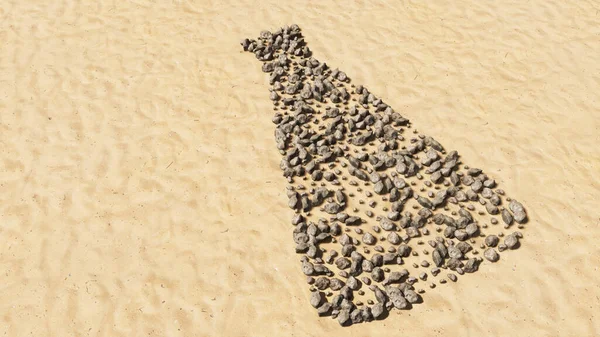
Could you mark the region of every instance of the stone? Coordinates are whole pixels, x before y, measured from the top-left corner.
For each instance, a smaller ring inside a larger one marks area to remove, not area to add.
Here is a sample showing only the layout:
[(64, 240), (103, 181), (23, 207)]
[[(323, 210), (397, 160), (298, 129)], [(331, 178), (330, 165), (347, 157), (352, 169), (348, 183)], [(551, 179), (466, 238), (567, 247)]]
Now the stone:
[(409, 274), (407, 270), (403, 269), (402, 271), (398, 272), (391, 272), (384, 282), (382, 283), (384, 286), (393, 283), (397, 283), (408, 276)]
[(347, 325), (350, 321), (350, 314), (349, 310), (345, 309), (342, 310), (341, 309), (337, 316), (338, 323), (343, 326)]
[(440, 250), (435, 249), (432, 253), (432, 259), (434, 263), (437, 267), (441, 267), (442, 266), (444, 262), (444, 258), (439, 251)]
[(462, 251), (455, 245), (453, 245), (448, 247), (448, 254), (450, 258), (458, 259), (462, 259), (464, 255)]
[(302, 270), (305, 275), (310, 276), (314, 274), (315, 270), (314, 269), (314, 265), (310, 262), (306, 261), (302, 263)]
[(514, 232), (513, 234), (507, 235), (504, 240), (504, 244), (510, 249), (516, 249), (518, 246), (519, 240), (517, 236)]
[(390, 232), (387, 237), (387, 241), (392, 244), (395, 245), (400, 244), (402, 240), (401, 239), (399, 235), (395, 232)]
[(360, 284), (358, 280), (353, 276), (351, 276), (347, 279), (346, 284), (349, 288), (353, 290), (357, 290), (360, 288)]
[(485, 205), (486, 211), (491, 215), (496, 215), (500, 212), (499, 211), (498, 207), (493, 205), (493, 204), (490, 203)]
[(379, 267), (375, 267), (371, 273), (371, 277), (375, 282), (379, 282), (383, 281), (384, 277), (384, 271)]
[(351, 320), (352, 323), (355, 324), (362, 323), (363, 321), (363, 314), (362, 310), (358, 309), (356, 309), (352, 311), (350, 316)]
[(377, 303), (373, 305), (371, 309), (371, 312), (374, 318), (377, 319), (383, 318), (384, 314), (385, 314), (386, 310), (384, 303)]
[(434, 208), (433, 207), (433, 205), (431, 201), (427, 198), (420, 196), (417, 197), (417, 202), (423, 207), (430, 209)]
[(467, 230), (459, 229), (454, 231), (454, 238), (455, 236), (458, 240), (463, 241), (467, 240), (469, 238), (469, 234), (465, 231)]
[(321, 317), (330, 315), (332, 310), (332, 306), (330, 303), (326, 302), (325, 302), (317, 309), (318, 315), (321, 316)]
[(387, 193), (387, 190), (383, 182), (382, 181), (378, 181), (374, 186), (374, 192), (380, 195)]
[(476, 258), (470, 258), (464, 265), (464, 267), (462, 267), (463, 271), (467, 273), (472, 273), (478, 270), (478, 265), (479, 267), (480, 260)]
[(495, 235), (488, 235), (485, 239), (485, 245), (489, 247), (495, 247), (497, 246), (499, 242), (499, 238)]
[(374, 245), (376, 242), (376, 238), (370, 233), (368, 232), (364, 234), (362, 238), (363, 243), (367, 244), (368, 245)]
[(329, 214), (336, 214), (340, 212), (341, 211), (341, 207), (340, 205), (336, 203), (330, 202), (324, 206), (324, 211)]
[(344, 223), (349, 226), (356, 226), (361, 224), (362, 223), (362, 219), (360, 217), (356, 216), (349, 216), (349, 217), (345, 219)]
[(340, 290), (341, 288), (345, 286), (344, 282), (337, 278), (331, 278), (329, 282), (329, 286), (331, 290), (336, 291)]
[(494, 248), (489, 248), (485, 250), (483, 255), (488, 261), (493, 262), (497, 262), (499, 259), (499, 255)]
[(479, 180), (475, 180), (470, 186), (473, 191), (477, 193), (481, 192), (483, 188), (483, 183)]
[(408, 300), (404, 297), (402, 292), (399, 288), (391, 286), (386, 286), (385, 290), (390, 301), (395, 308), (400, 310), (409, 308), (409, 304)]
[(381, 228), (387, 231), (392, 231), (396, 229), (396, 225), (390, 220), (386, 217), (382, 217), (380, 221), (380, 224)]
[(321, 307), (320, 306), (322, 302), (322, 297), (320, 292), (313, 292), (311, 295), (310, 300), (310, 304), (315, 308)]
[(509, 226), (511, 225), (513, 221), (513, 217), (511, 213), (506, 209), (503, 209), (501, 213), (502, 220), (503, 220), (505, 224)]
[(479, 227), (478, 225), (474, 223), (470, 223), (470, 224), (466, 226), (465, 230), (469, 237), (473, 237), (475, 235), (479, 232)]
[(350, 267), (351, 263), (347, 258), (343, 257), (338, 257), (340, 258), (336, 259), (335, 263), (338, 268), (342, 270), (347, 268)]
[(520, 224), (522, 224), (526, 222), (527, 216), (524, 208), (522, 204), (517, 201), (513, 199), (509, 203), (509, 209), (512, 211), (514, 220), (515, 221)]
[(330, 284), (330, 280), (328, 278), (324, 277), (319, 277), (315, 282), (314, 284), (316, 288), (320, 290), (324, 290), (328, 288)]
[(419, 302), (420, 300), (420, 295), (413, 290), (412, 290), (409, 289), (404, 291), (404, 296), (409, 303), (414, 304)]

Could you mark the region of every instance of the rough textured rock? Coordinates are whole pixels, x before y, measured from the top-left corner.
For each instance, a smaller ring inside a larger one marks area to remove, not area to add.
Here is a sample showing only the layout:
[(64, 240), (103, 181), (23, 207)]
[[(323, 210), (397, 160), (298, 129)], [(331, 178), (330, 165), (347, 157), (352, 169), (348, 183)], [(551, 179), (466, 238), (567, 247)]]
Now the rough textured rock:
[(499, 242), (499, 238), (495, 235), (490, 235), (485, 238), (485, 244), (489, 247), (495, 247), (497, 246)]
[(386, 286), (385, 291), (390, 301), (396, 309), (408, 309), (409, 307), (409, 302), (404, 296), (402, 292), (399, 288), (391, 286)]
[(317, 308), (321, 305), (322, 301), (322, 297), (320, 293), (318, 292), (313, 292), (311, 295), (310, 299), (310, 303), (313, 307)]
[(483, 255), (488, 261), (493, 262), (497, 262), (499, 259), (499, 255), (494, 248), (489, 248), (485, 250)]

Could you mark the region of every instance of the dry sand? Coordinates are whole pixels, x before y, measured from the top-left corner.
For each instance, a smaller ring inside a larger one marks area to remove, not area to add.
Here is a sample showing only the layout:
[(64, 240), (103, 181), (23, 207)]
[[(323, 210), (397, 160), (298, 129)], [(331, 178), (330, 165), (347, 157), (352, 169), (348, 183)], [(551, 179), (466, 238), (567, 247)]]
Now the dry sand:
[[(0, 3), (0, 336), (367, 336), (390, 335), (437, 336), (596, 336), (600, 334), (600, 210), (600, 23), (600, 5), (589, 1), (439, 1), (432, 5), (408, 2), (326, 1), (155, 1), (120, 2), (74, 1), (8, 1)], [(256, 61), (239, 46), (240, 39), (291, 23), (299, 24), (317, 58), (343, 70), (411, 120), (418, 129), (460, 152), (465, 161), (492, 174), (509, 193), (527, 206), (530, 220), (521, 249), (505, 254), (496, 265), (427, 292), (425, 303), (408, 312), (394, 312), (384, 321), (343, 328), (334, 320), (316, 317), (291, 239), (290, 216), (273, 135), (267, 78)]]

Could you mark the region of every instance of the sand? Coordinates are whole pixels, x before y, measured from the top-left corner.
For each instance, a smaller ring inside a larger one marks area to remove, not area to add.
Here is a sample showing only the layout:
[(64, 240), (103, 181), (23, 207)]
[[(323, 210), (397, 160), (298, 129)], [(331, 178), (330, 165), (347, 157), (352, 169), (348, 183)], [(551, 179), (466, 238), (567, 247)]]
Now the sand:
[[(600, 334), (600, 270), (600, 210), (600, 112), (600, 7), (590, 2), (524, 1), (440, 1), (430, 5), (409, 2), (257, 1), (244, 0), (230, 3), (178, 1), (120, 2), (67, 1), (60, 4), (6, 1), (0, 7), (0, 189), (0, 336), (373, 336), (393, 333), (417, 336), (593, 336)], [(256, 61), (239, 47), (240, 39), (293, 22), (299, 24), (314, 54), (363, 84), (412, 121), (420, 131), (459, 151), (465, 162), (484, 169), (527, 208), (530, 220), (521, 249), (505, 254), (495, 266), (428, 291), (425, 303), (408, 312), (394, 312), (387, 320), (343, 328), (334, 320), (316, 317), (292, 242), (287, 201), (274, 138), (266, 76)]]

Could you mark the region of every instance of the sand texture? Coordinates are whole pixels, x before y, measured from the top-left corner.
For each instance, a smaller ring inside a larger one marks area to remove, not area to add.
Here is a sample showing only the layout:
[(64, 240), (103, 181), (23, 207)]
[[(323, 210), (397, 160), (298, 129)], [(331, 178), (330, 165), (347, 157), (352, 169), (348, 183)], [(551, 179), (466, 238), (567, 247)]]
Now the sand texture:
[[(394, 334), (417, 336), (596, 336), (600, 334), (600, 245), (600, 61), (600, 5), (590, 1), (436, 1), (428, 5), (415, 2), (202, 1), (107, 2), (85, 1), (44, 2), (7, 0), (0, 4), (0, 189), (0, 336), (373, 336)], [(486, 169), (511, 196), (526, 204), (529, 218), (522, 248), (505, 253), (496, 265), (427, 291), (425, 302), (408, 311), (395, 311), (384, 320), (342, 328), (335, 320), (319, 318), (309, 303), (310, 294), (291, 237), (291, 215), (273, 136), (272, 106), (266, 86), (269, 77), (239, 44), (242, 38), (292, 23), (298, 24), (315, 55), (370, 89), (423, 132), (460, 153), (463, 162)]]

